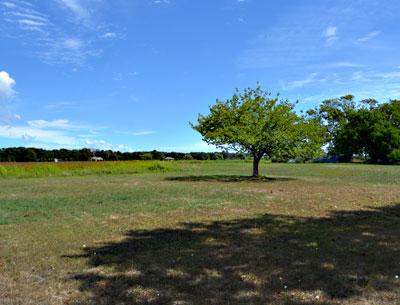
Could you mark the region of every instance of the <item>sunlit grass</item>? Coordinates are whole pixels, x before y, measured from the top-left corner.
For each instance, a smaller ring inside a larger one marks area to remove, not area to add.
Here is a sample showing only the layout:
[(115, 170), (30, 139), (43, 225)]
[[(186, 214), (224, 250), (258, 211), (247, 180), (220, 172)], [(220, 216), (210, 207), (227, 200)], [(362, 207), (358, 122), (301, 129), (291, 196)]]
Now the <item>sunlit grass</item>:
[(36, 177), (65, 176), (101, 175), (104, 174), (134, 174), (150, 172), (161, 172), (170, 171), (175, 168), (172, 162), (156, 161), (117, 161), (113, 162), (79, 162), (41, 163), (13, 163), (9, 164), (5, 163), (0, 164), (0, 177), (6, 178), (11, 177), (23, 178)]

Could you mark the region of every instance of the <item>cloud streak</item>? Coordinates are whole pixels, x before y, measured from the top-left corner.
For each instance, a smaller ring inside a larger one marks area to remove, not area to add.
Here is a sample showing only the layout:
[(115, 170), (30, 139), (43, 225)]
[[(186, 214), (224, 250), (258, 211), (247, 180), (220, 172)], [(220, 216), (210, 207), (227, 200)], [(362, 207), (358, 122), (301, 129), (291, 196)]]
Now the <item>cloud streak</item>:
[(339, 68), (357, 68), (364, 67), (365, 65), (353, 62), (334, 62), (327, 65), (328, 67)]
[(77, 20), (86, 22), (89, 20), (90, 16), (90, 12), (86, 8), (82, 6), (80, 2), (76, 0), (58, 0), (60, 4), (66, 8), (71, 12), (72, 12)]
[(322, 82), (326, 80), (324, 79), (320, 79), (317, 77), (319, 74), (315, 72), (310, 74), (306, 77), (306, 78), (289, 82), (285, 85), (283, 86), (287, 89), (292, 89), (301, 88), (307, 85), (319, 82)]
[(374, 31), (367, 34), (367, 35), (362, 37), (357, 40), (360, 42), (366, 42), (378, 36), (382, 32), (378, 31)]
[[(95, 44), (98, 42), (118, 38), (118, 34), (108, 30), (108, 27), (101, 25), (89, 26), (91, 13), (82, 5), (82, 1), (72, 0), (57, 0), (60, 8), (68, 11), (74, 16), (73, 20), (66, 18), (70, 26), (66, 27), (50, 15), (43, 14), (36, 6), (27, 2), (14, 0), (9, 0), (0, 5), (0, 10), (6, 18), (4, 23), (0, 25), (0, 33), (9, 38), (20, 40), (22, 44), (29, 45), (29, 52), (38, 57), (44, 62), (50, 64), (66, 64), (76, 66), (80, 66), (86, 63), (89, 58), (96, 57), (101, 54), (101, 49)], [(104, 35), (98, 33), (106, 31)]]

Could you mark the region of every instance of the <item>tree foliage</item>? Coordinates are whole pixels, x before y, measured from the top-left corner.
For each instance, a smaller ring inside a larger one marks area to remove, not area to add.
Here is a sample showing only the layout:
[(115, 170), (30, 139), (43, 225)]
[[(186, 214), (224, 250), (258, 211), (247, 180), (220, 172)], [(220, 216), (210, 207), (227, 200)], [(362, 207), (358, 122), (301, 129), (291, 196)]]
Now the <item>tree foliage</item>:
[(348, 95), (337, 99), (326, 100), (321, 104), (317, 110), (318, 114), (325, 123), (329, 131), (329, 149), (332, 154), (340, 155), (340, 160), (347, 162), (351, 160), (354, 155), (363, 156), (373, 163), (390, 163), (400, 161), (400, 101), (394, 99), (388, 103), (379, 104), (375, 99), (367, 99), (356, 103), (352, 95)]
[(294, 111), (295, 105), (285, 100), (280, 100), (279, 95), (275, 97), (258, 86), (254, 89), (248, 88), (241, 92), (237, 91), (231, 98), (224, 101), (218, 101), (209, 108), (210, 113), (205, 116), (200, 114), (196, 125), (191, 124), (192, 128), (198, 131), (206, 142), (227, 149), (250, 153), (253, 157), (253, 176), (258, 176), (258, 166), (260, 159), (264, 156), (271, 158), (286, 159), (295, 157), (312, 158), (320, 154), (322, 145), (324, 141), (324, 130), (321, 126), (320, 117), (300, 115)]

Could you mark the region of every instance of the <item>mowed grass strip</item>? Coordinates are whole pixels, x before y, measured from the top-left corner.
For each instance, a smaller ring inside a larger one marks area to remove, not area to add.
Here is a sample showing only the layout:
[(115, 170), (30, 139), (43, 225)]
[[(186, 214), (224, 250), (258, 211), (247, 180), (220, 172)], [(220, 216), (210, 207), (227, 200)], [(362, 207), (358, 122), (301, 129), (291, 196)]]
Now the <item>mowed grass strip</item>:
[(245, 176), (251, 171), (251, 163), (239, 161), (174, 162), (172, 171), (123, 174), (72, 175), (63, 177), (9, 178), (0, 180), (0, 217), (3, 223), (0, 228), (0, 304), (290, 304), (397, 304), (400, 297), (399, 267), (398, 260), (400, 248), (400, 207), (399, 167), (340, 164), (263, 164), (262, 171), (268, 178), (252, 179)]

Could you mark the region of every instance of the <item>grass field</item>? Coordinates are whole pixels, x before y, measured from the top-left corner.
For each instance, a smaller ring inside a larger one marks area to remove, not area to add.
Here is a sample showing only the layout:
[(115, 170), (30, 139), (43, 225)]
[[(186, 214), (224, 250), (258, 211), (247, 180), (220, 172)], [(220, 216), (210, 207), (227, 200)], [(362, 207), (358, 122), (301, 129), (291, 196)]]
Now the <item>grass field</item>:
[(266, 177), (259, 179), (248, 179), (253, 164), (243, 161), (206, 161), (150, 162), (125, 162), (0, 165), (0, 304), (80, 305), (111, 304), (249, 304), (322, 305), (349, 304), (399, 305), (400, 298), (400, 166), (324, 164), (262, 164), (261, 173)]

